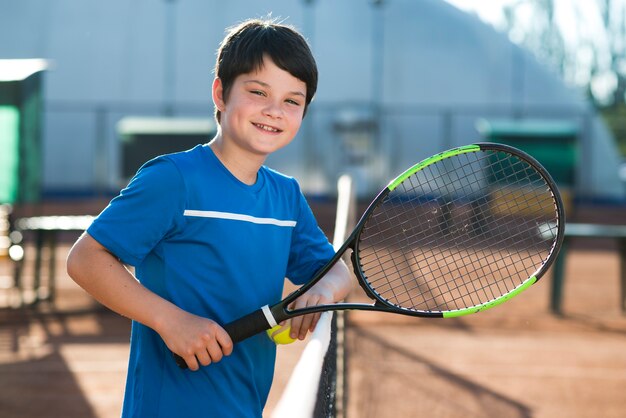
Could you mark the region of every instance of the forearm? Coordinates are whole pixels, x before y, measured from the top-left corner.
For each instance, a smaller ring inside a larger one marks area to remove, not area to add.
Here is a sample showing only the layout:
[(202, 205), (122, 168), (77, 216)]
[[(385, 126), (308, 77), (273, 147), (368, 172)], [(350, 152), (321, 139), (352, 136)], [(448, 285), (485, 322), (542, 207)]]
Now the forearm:
[(183, 358), (191, 370), (196, 370), (201, 366), (220, 361), (223, 355), (229, 355), (232, 351), (232, 342), (226, 332), (217, 324), (209, 318), (204, 318), (188, 313), (141, 285), (124, 265), (104, 247), (87, 234), (84, 234), (72, 248), (68, 256), (67, 265), (68, 273), (72, 279), (101, 303), (118, 313), (154, 329), (161, 337), (169, 349)]
[(84, 234), (72, 248), (68, 256), (67, 265), (68, 273), (73, 280), (101, 303), (116, 312), (131, 319), (157, 330), (162, 323), (161, 319), (176, 314), (176, 311), (180, 311), (176, 306), (152, 292), (139, 283), (127, 268), (114, 256), (87, 234)]

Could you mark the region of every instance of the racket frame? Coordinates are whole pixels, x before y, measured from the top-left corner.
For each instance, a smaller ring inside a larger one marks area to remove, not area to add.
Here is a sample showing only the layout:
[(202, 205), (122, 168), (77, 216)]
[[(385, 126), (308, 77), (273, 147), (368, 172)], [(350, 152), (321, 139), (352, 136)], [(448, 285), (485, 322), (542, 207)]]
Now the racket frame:
[[(268, 307), (273, 319), (268, 319), (269, 325), (302, 315), (327, 311), (350, 310), (362, 310), (381, 311), (420, 317), (458, 317), (486, 310), (501, 304), (519, 294), (538, 281), (545, 273), (556, 259), (564, 238), (565, 218), (564, 206), (555, 182), (547, 171), (535, 158), (520, 150), (507, 145), (488, 142), (481, 142), (473, 144), (454, 148), (432, 156), (414, 165), (395, 178), (383, 189), (379, 193), (369, 205), (356, 225), (353, 231), (331, 259), (315, 274), (311, 280), (279, 302)], [(514, 289), (490, 301), (473, 306), (459, 309), (444, 311), (427, 311), (404, 308), (391, 303), (378, 295), (369, 285), (365, 278), (365, 273), (361, 270), (357, 261), (358, 255), (358, 238), (370, 214), (384, 198), (410, 176), (419, 171), (439, 161), (461, 154), (483, 151), (492, 150), (511, 154), (527, 162), (542, 176), (549, 188), (555, 203), (555, 212), (558, 218), (556, 238), (549, 254), (545, 261), (536, 272)], [(352, 250), (351, 256), (354, 273), (359, 284), (368, 296), (374, 300), (372, 304), (343, 302), (289, 310), (288, 306), (317, 283), (343, 256), (348, 249)]]

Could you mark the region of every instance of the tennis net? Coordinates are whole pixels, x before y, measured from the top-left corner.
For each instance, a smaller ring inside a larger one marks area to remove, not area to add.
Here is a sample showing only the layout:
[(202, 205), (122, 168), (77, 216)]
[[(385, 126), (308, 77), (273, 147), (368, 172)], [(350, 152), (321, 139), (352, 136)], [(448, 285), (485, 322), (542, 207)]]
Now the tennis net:
[[(344, 417), (346, 404), (345, 351), (344, 337), (345, 329), (345, 312), (324, 312), (321, 317), (316, 328), (305, 347), (271, 416), (277, 418)], [(355, 216), (355, 196), (351, 178), (343, 175), (338, 182), (338, 194), (333, 245), (336, 249), (342, 245), (349, 229), (354, 225)]]

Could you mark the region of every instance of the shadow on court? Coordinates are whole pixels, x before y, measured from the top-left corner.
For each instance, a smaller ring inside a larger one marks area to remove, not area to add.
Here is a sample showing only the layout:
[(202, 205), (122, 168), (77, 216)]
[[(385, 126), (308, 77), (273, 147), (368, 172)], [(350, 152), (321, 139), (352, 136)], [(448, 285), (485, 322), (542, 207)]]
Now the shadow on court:
[[(129, 325), (128, 321), (100, 307), (88, 306), (61, 310), (40, 306), (36, 308), (0, 310), (0, 406), (1, 416), (6, 418), (53, 417), (80, 417), (89, 418), (118, 416), (126, 364)], [(90, 301), (76, 294), (73, 299), (81, 305)], [(68, 295), (64, 292), (66, 304)]]
[[(532, 416), (530, 408), (524, 404), (467, 378), (445, 364), (438, 364), (427, 357), (419, 355), (413, 350), (402, 347), (384, 336), (366, 328), (354, 327), (351, 333), (354, 356), (370, 358), (362, 366), (356, 357), (353, 361), (355, 379), (364, 372), (363, 378), (377, 383), (354, 388), (358, 397), (370, 400), (354, 415), (359, 417), (406, 416), (465, 416), (485, 416), (519, 418)], [(377, 359), (384, 359), (376, 366)]]
[(349, 382), (348, 417), (534, 417), (626, 417), (626, 317), (619, 309), (619, 261), (615, 252), (582, 250), (572, 251), (564, 299), (564, 314), (556, 317), (549, 312), (549, 275), (521, 295), (491, 310), (462, 318), (448, 319), (420, 319), (387, 314), (351, 312), (349, 317), (348, 346)]

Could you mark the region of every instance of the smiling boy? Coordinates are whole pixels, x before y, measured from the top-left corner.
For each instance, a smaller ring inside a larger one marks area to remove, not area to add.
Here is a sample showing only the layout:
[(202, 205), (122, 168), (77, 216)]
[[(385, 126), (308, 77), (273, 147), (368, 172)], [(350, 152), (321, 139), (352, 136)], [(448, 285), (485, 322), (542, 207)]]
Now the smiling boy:
[[(130, 357), (122, 417), (260, 417), (272, 382), (276, 347), (263, 332), (234, 346), (230, 338), (221, 326), (265, 305), (280, 301), (285, 277), (297, 284), (306, 283), (334, 252), (317, 223), (296, 181), (264, 166), (267, 156), (292, 142), (317, 88), (317, 67), (305, 40), (292, 27), (266, 20), (249, 20), (231, 29), (219, 48), (212, 91), (219, 131), (208, 144), (199, 145), (189, 151), (163, 156), (147, 162), (76, 243), (68, 255), (68, 272), (75, 281), (104, 305), (133, 320)], [(295, 303), (295, 308), (342, 300), (352, 287), (346, 265), (339, 263), (318, 283)], [(292, 334), (302, 339), (315, 327), (319, 314), (292, 319)], [(183, 357), (190, 370), (179, 370), (172, 357), (171, 351)], [(124, 265), (135, 265), (135, 277)]]

